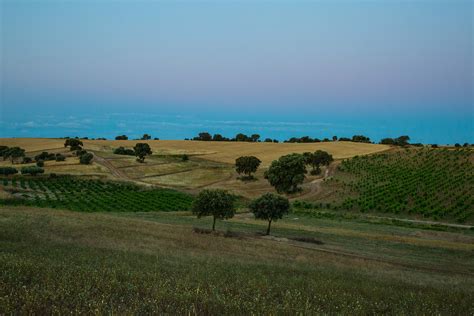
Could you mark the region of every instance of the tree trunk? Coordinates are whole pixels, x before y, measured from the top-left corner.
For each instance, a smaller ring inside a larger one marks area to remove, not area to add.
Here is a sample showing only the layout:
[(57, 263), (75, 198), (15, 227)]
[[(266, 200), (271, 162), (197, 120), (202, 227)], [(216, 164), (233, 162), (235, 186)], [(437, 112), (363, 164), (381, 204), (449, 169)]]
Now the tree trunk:
[(270, 231), (272, 220), (269, 220), (268, 227), (267, 228), (266, 235), (269, 235), (270, 233)]
[(216, 217), (213, 217), (213, 223), (212, 230), (215, 231), (215, 229)]

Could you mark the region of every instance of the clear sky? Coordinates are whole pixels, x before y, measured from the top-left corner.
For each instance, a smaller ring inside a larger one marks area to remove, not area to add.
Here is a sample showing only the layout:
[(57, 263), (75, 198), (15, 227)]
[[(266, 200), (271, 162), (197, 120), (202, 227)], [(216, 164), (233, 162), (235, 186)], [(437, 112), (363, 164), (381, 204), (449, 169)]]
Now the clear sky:
[[(473, 1), (454, 0), (290, 1), (110, 1), (106, 0), (84, 1), (45, 1), (1, 0), (1, 123), (0, 136), (63, 136), (69, 133), (98, 137), (98, 128), (109, 137), (120, 129), (134, 133), (150, 132), (163, 138), (183, 138), (201, 130), (217, 131), (230, 127), (224, 123), (201, 123), (208, 122), (233, 122), (245, 132), (262, 131), (262, 122), (272, 122), (272, 129), (266, 131), (269, 137), (302, 136), (329, 136), (321, 134), (364, 132), (375, 137), (387, 133), (410, 132), (415, 140), (429, 142), (474, 142), (473, 41)], [(137, 117), (144, 114), (149, 126), (148, 131), (136, 120), (117, 120), (113, 114)], [(284, 130), (290, 124), (304, 124), (310, 128)], [(175, 130), (161, 126), (159, 122), (183, 125)], [(78, 122), (78, 116), (96, 123), (89, 125)], [(323, 132), (318, 126), (335, 126)], [(199, 122), (199, 126), (191, 129), (191, 122)]]

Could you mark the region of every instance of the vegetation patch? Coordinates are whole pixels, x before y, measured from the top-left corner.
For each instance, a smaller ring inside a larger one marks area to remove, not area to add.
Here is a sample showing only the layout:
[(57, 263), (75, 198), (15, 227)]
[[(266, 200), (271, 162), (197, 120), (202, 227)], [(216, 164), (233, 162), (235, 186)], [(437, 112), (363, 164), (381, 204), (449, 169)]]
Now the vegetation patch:
[(7, 205), (23, 205), (56, 208), (90, 212), (103, 211), (129, 211), (133, 212), (164, 211), (184, 211), (189, 209), (193, 199), (190, 195), (167, 189), (147, 189), (133, 184), (89, 179), (68, 176), (44, 177), (30, 178), (24, 177), (8, 179), (4, 178), (0, 180), (6, 191), (14, 192), (15, 199), (0, 199), (0, 204)]

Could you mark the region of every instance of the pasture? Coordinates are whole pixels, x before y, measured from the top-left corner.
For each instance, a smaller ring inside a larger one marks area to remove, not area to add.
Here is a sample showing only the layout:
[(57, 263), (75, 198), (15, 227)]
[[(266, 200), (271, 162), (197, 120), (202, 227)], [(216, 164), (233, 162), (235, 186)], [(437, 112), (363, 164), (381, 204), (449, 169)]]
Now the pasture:
[[(393, 314), (472, 314), (474, 297), (474, 236), (472, 231), (438, 232), (382, 225), (359, 223), (344, 220), (314, 219), (292, 214), (274, 225), (274, 234), (277, 238), (265, 238), (258, 235), (266, 225), (242, 214), (232, 220), (218, 223), (218, 229), (232, 231), (225, 236), (193, 233), (192, 226), (207, 228), (211, 222), (207, 217), (199, 220), (185, 212), (107, 213), (92, 213), (5, 206), (0, 208), (0, 265), (0, 310), (4, 313), (137, 313), (206, 314), (277, 313)], [(321, 241), (322, 245), (296, 241), (298, 236), (311, 237)]]

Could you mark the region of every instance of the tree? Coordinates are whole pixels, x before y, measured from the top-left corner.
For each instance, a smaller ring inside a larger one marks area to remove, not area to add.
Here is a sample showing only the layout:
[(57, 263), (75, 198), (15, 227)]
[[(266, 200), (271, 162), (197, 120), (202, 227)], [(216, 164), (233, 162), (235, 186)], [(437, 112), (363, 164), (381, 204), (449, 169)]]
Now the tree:
[(0, 146), (0, 155), (2, 156), (3, 160), (4, 160), (9, 157), (9, 147), (7, 146)]
[(261, 162), (257, 157), (253, 156), (244, 156), (237, 158), (235, 164), (236, 170), (239, 175), (243, 173), (243, 174), (247, 175), (246, 179), (252, 179), (253, 177), (251, 174), (256, 172)]
[(407, 135), (402, 135), (404, 136), (400, 136), (394, 140), (396, 145), (401, 146), (407, 146), (409, 143), (410, 137)]
[(142, 140), (150, 140), (151, 139), (151, 135), (148, 134), (144, 134), (141, 139)]
[(271, 193), (266, 193), (257, 199), (251, 202), (249, 206), (250, 212), (252, 212), (256, 219), (268, 220), (268, 225), (266, 235), (269, 235), (272, 221), (275, 221), (282, 218), (286, 214), (289, 212), (290, 206), (288, 199), (282, 196)]
[(25, 150), (19, 147), (10, 147), (7, 152), (5, 156), (10, 157), (12, 164), (18, 158), (26, 156), (25, 155)]
[(274, 141), (270, 138), (265, 138), (264, 142), (270, 143)]
[(260, 139), (260, 135), (258, 134), (252, 134), (251, 136), (251, 140), (252, 142), (256, 142)]
[(320, 174), (321, 170), (320, 171), (320, 166), (323, 165), (327, 166), (328, 165), (333, 161), (333, 159), (332, 155), (331, 155), (325, 151), (317, 150), (316, 152), (311, 154), (307, 156), (306, 163), (311, 165), (312, 169), (311, 174), (314, 175)]
[(146, 156), (152, 154), (152, 151), (150, 147), (147, 143), (137, 143), (134, 148), (135, 156), (137, 156), (137, 161), (140, 162), (144, 162)]
[(278, 193), (293, 193), (300, 190), (298, 186), (304, 181), (306, 171), (304, 155), (296, 154), (290, 154), (281, 157), (277, 160), (273, 161), (269, 169), (265, 173), (265, 177)]
[(242, 142), (248, 141), (249, 139), (250, 138), (246, 135), (242, 133), (238, 133), (235, 137), (235, 141)]
[(4, 176), (12, 175), (18, 173), (18, 170), (16, 168), (10, 167), (0, 167), (0, 175), (6, 175)]
[(362, 135), (355, 135), (352, 137), (352, 141), (355, 142), (371, 143), (370, 142), (370, 138)]
[(116, 140), (128, 140), (128, 136), (124, 135), (118, 135), (120, 136), (116, 136), (115, 139)]
[(64, 146), (65, 147), (70, 147), (70, 151), (74, 151), (81, 150), (83, 145), (82, 141), (78, 139), (74, 138), (70, 139), (66, 139)]
[(332, 140), (335, 141), (339, 140), (338, 139), (338, 137), (336, 136), (332, 136)]
[(34, 160), (30, 157), (25, 157), (27, 156), (23, 157), (22, 162), (22, 164), (26, 164), (34, 162), (32, 161)]
[(36, 166), (30, 166), (28, 167), (23, 167), (21, 170), (21, 174), (25, 175), (28, 174), (32, 175), (33, 176), (37, 176), (35, 175), (44, 173), (44, 169), (40, 167)]
[(66, 157), (63, 155), (59, 153), (58, 152), (55, 156), (55, 160), (58, 162), (63, 161), (65, 161)]
[(80, 164), (84, 164), (86, 165), (90, 164), (93, 158), (93, 154), (91, 153), (86, 152), (79, 156), (80, 162)]
[(395, 145), (395, 140), (392, 138), (383, 138), (380, 142), (380, 144), (391, 145)]
[(44, 167), (44, 161), (42, 160), (37, 160), (36, 162), (36, 166), (40, 167)]
[(235, 208), (234, 203), (235, 197), (224, 190), (218, 189), (210, 190), (212, 189), (205, 189), (199, 193), (193, 203), (192, 209), (192, 213), (196, 215), (199, 219), (204, 216), (213, 216), (213, 221), (212, 230), (215, 231), (215, 227), (216, 219), (225, 219), (232, 218), (235, 213)]
[(212, 138), (213, 141), (223, 141), (224, 139), (224, 137), (220, 134), (214, 134)]
[(134, 150), (132, 149), (127, 149), (121, 146), (121, 147), (116, 148), (113, 152), (114, 154), (123, 155), (127, 155), (134, 156), (135, 154)]

